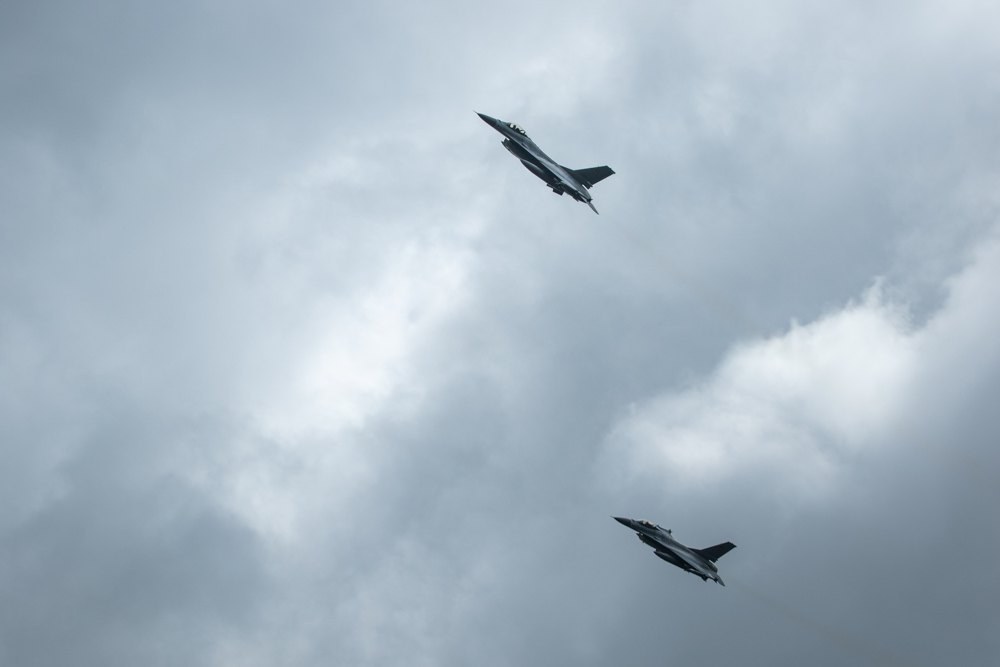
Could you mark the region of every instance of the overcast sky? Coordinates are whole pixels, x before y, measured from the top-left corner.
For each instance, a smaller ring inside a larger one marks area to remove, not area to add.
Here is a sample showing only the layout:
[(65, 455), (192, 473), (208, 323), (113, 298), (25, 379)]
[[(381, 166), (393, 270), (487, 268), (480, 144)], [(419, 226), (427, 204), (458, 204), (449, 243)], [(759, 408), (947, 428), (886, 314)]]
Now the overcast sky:
[[(564, 2), (18, 2), (0, 4), (0, 664), (21, 666), (186, 665), (998, 665), (1000, 660), (1000, 8), (993, 2)], [(551, 192), (512, 158), (474, 110), (519, 123), (555, 159), (574, 168), (609, 164), (617, 173), (592, 189), (600, 213)], [(611, 516), (653, 519), (696, 548), (730, 540), (739, 546), (719, 562), (724, 588), (664, 564)]]

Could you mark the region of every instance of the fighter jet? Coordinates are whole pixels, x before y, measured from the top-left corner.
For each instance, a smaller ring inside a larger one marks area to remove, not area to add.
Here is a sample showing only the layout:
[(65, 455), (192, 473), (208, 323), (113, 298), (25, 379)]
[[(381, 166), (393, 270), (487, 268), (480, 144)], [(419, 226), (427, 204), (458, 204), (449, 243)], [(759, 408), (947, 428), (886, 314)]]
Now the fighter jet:
[(531, 140), (523, 129), (514, 123), (502, 121), (477, 112), (481, 119), (506, 137), (502, 142), (505, 148), (521, 161), (525, 167), (543, 181), (558, 195), (568, 193), (576, 200), (588, 204), (593, 211), (597, 213), (588, 189), (598, 182), (615, 173), (609, 166), (604, 166), (573, 170), (557, 163), (547, 155)]
[(635, 520), (626, 518), (614, 517), (616, 521), (635, 531), (641, 541), (654, 549), (655, 555), (663, 560), (700, 577), (705, 581), (712, 579), (721, 585), (726, 586), (719, 576), (715, 562), (735, 547), (730, 541), (703, 549), (694, 549), (680, 543), (673, 538), (671, 530), (663, 528), (646, 520)]

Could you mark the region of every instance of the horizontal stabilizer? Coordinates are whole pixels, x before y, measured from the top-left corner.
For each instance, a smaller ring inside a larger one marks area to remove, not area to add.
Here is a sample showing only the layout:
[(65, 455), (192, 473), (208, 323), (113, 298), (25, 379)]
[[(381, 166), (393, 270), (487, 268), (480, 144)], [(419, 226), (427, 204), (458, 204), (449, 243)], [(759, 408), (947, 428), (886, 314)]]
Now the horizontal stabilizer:
[(695, 551), (712, 562), (714, 562), (736, 547), (737, 546), (730, 542), (726, 542), (703, 549), (696, 549)]
[(611, 168), (606, 166), (587, 168), (576, 170), (570, 169), (569, 171), (585, 186), (589, 188), (600, 181), (615, 173)]

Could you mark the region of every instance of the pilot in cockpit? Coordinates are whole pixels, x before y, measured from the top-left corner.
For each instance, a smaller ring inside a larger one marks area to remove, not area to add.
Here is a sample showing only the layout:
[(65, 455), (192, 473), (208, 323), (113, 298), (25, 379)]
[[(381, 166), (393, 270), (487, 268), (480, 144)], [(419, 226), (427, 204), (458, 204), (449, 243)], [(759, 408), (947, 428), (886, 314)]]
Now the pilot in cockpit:
[(672, 534), (672, 529), (663, 529), (659, 526), (647, 520), (640, 520), (638, 523), (648, 528), (664, 530), (667, 534)]

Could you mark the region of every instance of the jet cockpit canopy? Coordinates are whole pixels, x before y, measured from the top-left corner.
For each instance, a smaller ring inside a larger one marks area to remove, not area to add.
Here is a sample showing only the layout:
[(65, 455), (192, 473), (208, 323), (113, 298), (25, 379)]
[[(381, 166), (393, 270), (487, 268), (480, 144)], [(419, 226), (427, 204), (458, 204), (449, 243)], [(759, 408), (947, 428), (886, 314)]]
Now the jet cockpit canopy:
[(510, 128), (523, 135), (527, 135), (526, 134), (525, 130), (516, 124), (514, 123), (507, 123)]

